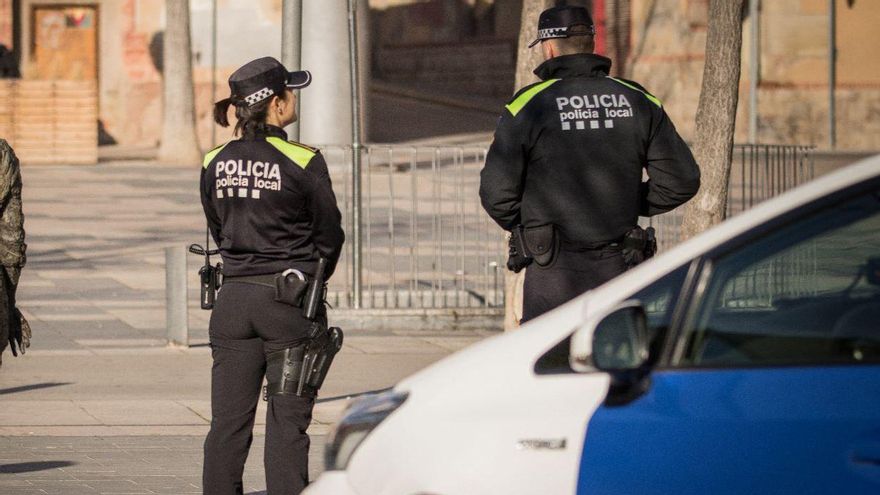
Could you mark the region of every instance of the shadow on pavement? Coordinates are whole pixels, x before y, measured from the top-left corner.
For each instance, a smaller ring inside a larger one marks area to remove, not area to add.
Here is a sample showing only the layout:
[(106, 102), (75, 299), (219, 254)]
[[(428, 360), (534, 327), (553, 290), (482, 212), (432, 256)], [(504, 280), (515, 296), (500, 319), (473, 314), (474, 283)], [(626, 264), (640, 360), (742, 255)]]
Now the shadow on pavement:
[(69, 461), (41, 461), (37, 462), (25, 462), (21, 463), (0, 465), (0, 473), (7, 474), (16, 474), (42, 471), (66, 467), (74, 465), (76, 463)]
[(43, 383), (0, 389), (0, 395), (5, 395), (23, 392), (33, 390), (56, 387), (61, 386), (71, 385), (73, 382), (46, 382), (48, 383)]

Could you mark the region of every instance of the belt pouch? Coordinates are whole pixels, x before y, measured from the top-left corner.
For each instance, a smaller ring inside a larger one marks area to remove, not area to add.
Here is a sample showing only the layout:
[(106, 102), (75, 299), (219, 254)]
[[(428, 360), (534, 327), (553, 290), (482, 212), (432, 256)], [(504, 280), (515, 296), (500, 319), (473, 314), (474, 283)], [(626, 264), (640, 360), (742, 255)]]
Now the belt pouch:
[(279, 274), (275, 276), (275, 296), (274, 300), (295, 307), (302, 307), (303, 298), (309, 283), (303, 280), (293, 273), (286, 274), (288, 275)]
[(550, 266), (555, 260), (559, 247), (558, 237), (554, 224), (547, 224), (542, 226), (525, 228), (523, 233), (524, 243), (529, 253), (537, 264), (542, 267)]

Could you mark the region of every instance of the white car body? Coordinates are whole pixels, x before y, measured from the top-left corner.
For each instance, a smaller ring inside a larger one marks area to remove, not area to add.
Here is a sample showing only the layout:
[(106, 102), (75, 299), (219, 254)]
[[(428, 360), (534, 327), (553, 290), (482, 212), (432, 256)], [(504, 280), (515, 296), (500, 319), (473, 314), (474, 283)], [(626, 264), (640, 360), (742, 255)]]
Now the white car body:
[[(595, 320), (645, 286), (713, 248), (769, 220), (837, 190), (880, 175), (880, 155), (821, 178), (764, 203), (660, 255), (608, 283), (527, 324), (520, 329), (488, 339), (459, 352), (400, 382), (394, 390), (410, 392), (406, 402), (373, 430), (359, 446), (344, 471), (326, 471), (305, 492), (311, 495), (324, 494), (378, 495), (503, 493), (507, 494), (574, 493), (587, 423), (608, 392), (610, 376), (594, 370), (581, 373), (539, 375), (534, 372), (535, 361), (558, 342)], [(581, 332), (572, 340), (572, 357), (589, 357), (591, 338)]]

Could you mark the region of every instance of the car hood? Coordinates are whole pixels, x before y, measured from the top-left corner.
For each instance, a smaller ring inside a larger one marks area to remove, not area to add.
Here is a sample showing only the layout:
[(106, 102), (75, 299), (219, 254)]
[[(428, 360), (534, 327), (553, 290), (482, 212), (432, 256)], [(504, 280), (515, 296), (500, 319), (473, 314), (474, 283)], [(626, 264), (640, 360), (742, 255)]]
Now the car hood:
[(543, 316), (535, 319), (515, 330), (491, 337), (465, 348), (401, 381), (395, 388), (406, 391), (425, 388), (437, 393), (446, 388), (459, 388), (464, 379), (470, 388), (482, 384), (490, 388), (514, 381), (522, 375), (532, 375), (535, 361), (544, 353), (573, 332), (582, 315), (583, 298), (578, 298)]

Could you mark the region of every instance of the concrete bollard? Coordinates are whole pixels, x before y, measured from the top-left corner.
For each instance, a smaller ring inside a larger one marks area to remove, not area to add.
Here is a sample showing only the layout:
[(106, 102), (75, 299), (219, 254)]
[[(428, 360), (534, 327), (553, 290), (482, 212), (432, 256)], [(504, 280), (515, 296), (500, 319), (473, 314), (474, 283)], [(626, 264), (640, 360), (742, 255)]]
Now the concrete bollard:
[(189, 343), (188, 336), (187, 265), (186, 261), (187, 251), (184, 246), (165, 247), (166, 275), (166, 333), (168, 345), (188, 347)]

